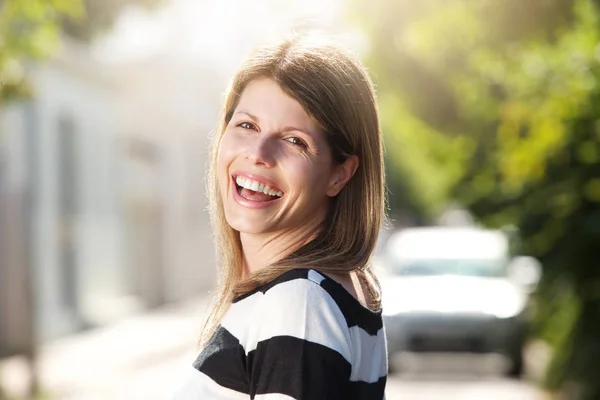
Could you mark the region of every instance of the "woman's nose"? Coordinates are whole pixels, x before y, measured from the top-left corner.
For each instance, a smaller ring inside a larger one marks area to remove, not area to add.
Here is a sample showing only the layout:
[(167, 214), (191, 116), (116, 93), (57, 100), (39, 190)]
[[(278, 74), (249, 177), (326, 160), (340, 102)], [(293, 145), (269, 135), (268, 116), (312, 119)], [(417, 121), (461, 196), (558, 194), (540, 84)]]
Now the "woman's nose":
[(246, 155), (247, 158), (255, 163), (255, 164), (270, 167), (274, 165), (275, 147), (273, 143), (273, 139), (262, 135), (257, 135), (247, 148)]

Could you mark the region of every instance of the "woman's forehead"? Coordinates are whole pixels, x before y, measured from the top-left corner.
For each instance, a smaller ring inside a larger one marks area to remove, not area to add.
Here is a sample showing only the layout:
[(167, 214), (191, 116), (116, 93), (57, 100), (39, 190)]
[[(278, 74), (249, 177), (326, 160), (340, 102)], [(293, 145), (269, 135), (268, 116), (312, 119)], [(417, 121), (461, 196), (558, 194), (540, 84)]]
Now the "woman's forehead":
[(286, 93), (274, 80), (267, 78), (263, 78), (249, 82), (244, 89), (233, 114), (243, 114), (255, 120), (255, 122), (267, 124), (272, 124), (280, 126), (291, 126), (317, 134), (321, 131), (319, 123), (315, 121), (298, 101)]

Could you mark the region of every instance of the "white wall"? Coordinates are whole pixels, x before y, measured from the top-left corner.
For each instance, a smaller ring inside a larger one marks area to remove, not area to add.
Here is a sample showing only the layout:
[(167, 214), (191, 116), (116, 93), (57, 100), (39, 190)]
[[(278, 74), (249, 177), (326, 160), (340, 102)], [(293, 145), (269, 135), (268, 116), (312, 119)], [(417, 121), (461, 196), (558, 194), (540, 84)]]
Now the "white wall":
[[(214, 286), (216, 274), (214, 245), (205, 200), (206, 160), (209, 134), (216, 124), (220, 103), (220, 93), (226, 86), (215, 73), (201, 67), (157, 58), (142, 64), (105, 68), (92, 60), (80, 50), (67, 48), (59, 58), (38, 66), (31, 77), (36, 91), (35, 100), (3, 111), (4, 130), (12, 134), (6, 141), (11, 147), (11, 179), (22, 185), (27, 176), (32, 176), (33, 199), (31, 213), (33, 227), (31, 248), (37, 298), (38, 325), (42, 341), (80, 329), (83, 320), (92, 324), (101, 324), (144, 307), (204, 295)], [(73, 221), (76, 255), (77, 313), (64, 306), (63, 267), (61, 263), (61, 233), (59, 123), (61, 117), (72, 120), (75, 136), (76, 191), (77, 211)], [(129, 147), (132, 142), (146, 143), (157, 151), (155, 160), (149, 163), (132, 156)], [(159, 220), (144, 220), (136, 226), (135, 216), (158, 216)], [(132, 229), (141, 227), (147, 235), (138, 239)], [(30, 149), (25, 147), (27, 132), (32, 139)], [(27, 175), (27, 165), (34, 165), (31, 174)], [(153, 263), (154, 256), (161, 259)], [(130, 255), (137, 251), (137, 258)]]
[(114, 183), (118, 176), (116, 151), (116, 115), (111, 106), (111, 99), (105, 83), (83, 75), (63, 64), (55, 62), (43, 65), (36, 72), (34, 80), (37, 93), (32, 116), (35, 120), (35, 148), (32, 154), (37, 157), (36, 186), (33, 206), (35, 271), (41, 332), (42, 338), (53, 337), (76, 329), (79, 324), (78, 316), (62, 306), (61, 301), (62, 292), (60, 262), (60, 243), (61, 237), (58, 200), (60, 184), (58, 150), (59, 118), (72, 119), (76, 141), (77, 187), (76, 199), (78, 211), (74, 220), (77, 270), (76, 277), (81, 317), (95, 324), (97, 309), (115, 298), (126, 294), (122, 284), (121, 227), (117, 192)]
[[(165, 301), (176, 301), (203, 294), (214, 286), (216, 274), (215, 253), (205, 198), (206, 157), (208, 149), (208, 137), (217, 120), (220, 103), (220, 91), (226, 87), (211, 71), (192, 65), (184, 65), (158, 58), (142, 64), (131, 65), (120, 74), (119, 107), (121, 126), (124, 140), (135, 138), (153, 143), (160, 149), (161, 166), (159, 203), (163, 206), (164, 238), (162, 255), (164, 283)], [(132, 188), (125, 188), (125, 197), (131, 197)]]

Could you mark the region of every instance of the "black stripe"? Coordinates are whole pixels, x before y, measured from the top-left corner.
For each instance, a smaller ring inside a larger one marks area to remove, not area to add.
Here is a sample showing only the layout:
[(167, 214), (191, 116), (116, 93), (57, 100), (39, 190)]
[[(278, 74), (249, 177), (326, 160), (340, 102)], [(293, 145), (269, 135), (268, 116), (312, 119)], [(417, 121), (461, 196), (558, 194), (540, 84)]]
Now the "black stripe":
[(293, 269), (285, 272), (278, 277), (271, 281), (249, 292), (239, 296), (235, 298), (232, 302), (235, 303), (240, 301), (254, 294), (259, 292), (266, 293), (270, 289), (275, 286), (281, 283), (291, 281), (297, 279), (308, 279), (308, 269), (299, 268), (297, 269)]
[(374, 312), (367, 309), (360, 304), (357, 299), (352, 296), (341, 284), (326, 276), (325, 279), (321, 282), (321, 286), (335, 301), (343, 314), (349, 328), (355, 326), (359, 327), (366, 331), (369, 335), (373, 336), (377, 335), (378, 331), (383, 328), (383, 322), (381, 312)]
[(281, 393), (298, 400), (325, 400), (348, 399), (348, 391), (351, 366), (340, 353), (325, 346), (290, 336), (278, 336), (258, 343), (257, 349), (249, 353), (248, 360), (251, 398), (258, 394)]
[(193, 367), (205, 374), (221, 386), (244, 393), (249, 394), (249, 385), (246, 373), (246, 354), (238, 339), (223, 327), (219, 326), (205, 347), (193, 363)]
[(372, 383), (362, 382), (361, 381), (355, 382), (349, 382), (349, 394), (348, 400), (361, 400), (365, 399), (374, 400), (378, 400), (383, 399), (387, 377), (383, 376), (376, 382)]
[[(325, 346), (290, 336), (280, 336), (267, 339), (259, 342), (257, 348), (247, 356), (238, 339), (220, 325), (212, 338), (194, 362), (194, 367), (223, 387), (247, 394), (253, 399), (256, 394), (281, 393), (296, 399), (351, 399), (382, 399), (387, 377), (380, 378), (378, 382), (372, 383), (348, 381), (353, 366), (338, 352)], [(319, 284), (333, 299), (346, 319), (348, 327), (359, 326), (372, 336), (384, 327), (381, 315), (365, 308), (336, 281), (319, 272), (325, 278)], [(234, 300), (238, 302), (258, 292), (266, 293), (271, 288), (281, 283), (299, 279), (308, 279), (310, 269), (295, 269), (284, 273), (274, 280)], [(253, 321), (252, 323), (260, 324), (264, 321)]]

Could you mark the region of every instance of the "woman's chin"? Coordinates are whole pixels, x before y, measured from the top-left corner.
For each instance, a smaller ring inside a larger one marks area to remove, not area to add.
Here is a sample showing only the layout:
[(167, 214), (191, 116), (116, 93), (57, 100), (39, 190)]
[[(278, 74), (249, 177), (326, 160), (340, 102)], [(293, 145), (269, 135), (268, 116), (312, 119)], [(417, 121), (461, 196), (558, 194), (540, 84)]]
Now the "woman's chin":
[(230, 218), (226, 217), (227, 221), (231, 228), (241, 233), (248, 234), (257, 234), (266, 233), (272, 230), (274, 228), (263, 219), (248, 218), (247, 216), (243, 217)]

